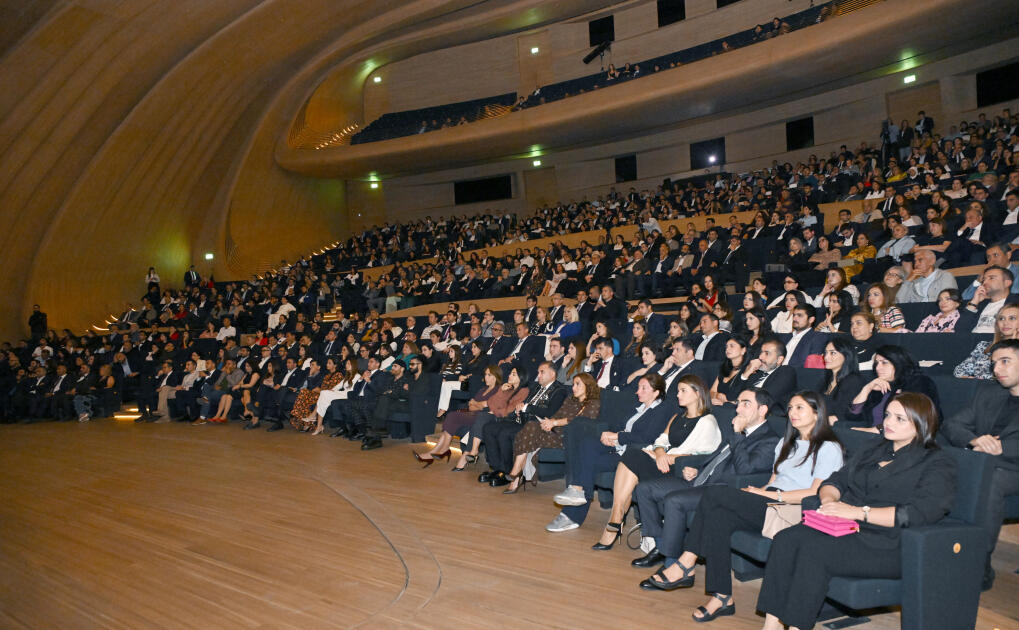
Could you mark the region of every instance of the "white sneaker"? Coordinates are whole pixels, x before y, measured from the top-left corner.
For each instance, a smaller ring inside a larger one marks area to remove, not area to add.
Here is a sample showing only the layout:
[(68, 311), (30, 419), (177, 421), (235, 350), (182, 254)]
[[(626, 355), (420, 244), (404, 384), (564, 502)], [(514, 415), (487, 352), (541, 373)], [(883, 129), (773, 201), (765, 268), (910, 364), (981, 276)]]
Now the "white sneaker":
[(569, 486), (564, 492), (557, 494), (554, 498), (555, 503), (564, 506), (578, 506), (586, 504), (587, 500), (584, 495), (583, 491), (571, 486)]
[(579, 528), (579, 524), (573, 521), (563, 513), (561, 511), (554, 520), (545, 527), (547, 531), (555, 533), (563, 532)]

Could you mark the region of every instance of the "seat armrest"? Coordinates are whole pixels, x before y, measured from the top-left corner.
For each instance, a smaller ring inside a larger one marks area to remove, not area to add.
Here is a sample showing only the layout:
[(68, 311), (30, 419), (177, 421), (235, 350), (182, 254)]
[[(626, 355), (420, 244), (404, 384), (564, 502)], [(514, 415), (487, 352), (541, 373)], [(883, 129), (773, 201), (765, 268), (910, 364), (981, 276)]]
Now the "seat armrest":
[(901, 535), (902, 571), (902, 629), (919, 629), (939, 627), (952, 628), (975, 627), (984, 566), (987, 558), (986, 533), (976, 525), (960, 524), (940, 524), (903, 529)]

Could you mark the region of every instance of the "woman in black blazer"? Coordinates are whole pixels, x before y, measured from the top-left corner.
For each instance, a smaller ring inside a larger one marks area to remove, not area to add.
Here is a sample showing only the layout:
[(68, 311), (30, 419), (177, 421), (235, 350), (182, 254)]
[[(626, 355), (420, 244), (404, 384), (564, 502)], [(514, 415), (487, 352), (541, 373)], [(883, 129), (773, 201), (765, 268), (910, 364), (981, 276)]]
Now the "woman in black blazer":
[(881, 437), (871, 436), (870, 447), (859, 451), (842, 469), (832, 474), (818, 489), (819, 513), (859, 521), (860, 532), (836, 538), (801, 524), (781, 531), (775, 536), (756, 608), (766, 614), (764, 630), (781, 630), (783, 622), (791, 628), (812, 628), (826, 595), (831, 576), (894, 579), (901, 577), (900, 529), (937, 523), (951, 510), (956, 490), (956, 469), (954, 459), (935, 445), (939, 416), (933, 402), (924, 395), (908, 392), (895, 396), (887, 405)]
[(875, 431), (881, 426), (886, 406), (893, 396), (902, 392), (910, 392), (923, 394), (932, 400), (939, 420), (941, 416), (939, 397), (933, 380), (921, 372), (919, 365), (904, 348), (894, 345), (884, 345), (876, 349), (873, 360), (873, 367), (877, 377), (863, 387), (850, 403), (845, 423), (841, 423), (843, 430), (853, 426)]
[(856, 352), (853, 344), (848, 337), (841, 335), (831, 336), (824, 349), (825, 376), (821, 392), (826, 400), (830, 423), (833, 424), (847, 417), (849, 407), (853, 399), (865, 386), (866, 381), (859, 371)]

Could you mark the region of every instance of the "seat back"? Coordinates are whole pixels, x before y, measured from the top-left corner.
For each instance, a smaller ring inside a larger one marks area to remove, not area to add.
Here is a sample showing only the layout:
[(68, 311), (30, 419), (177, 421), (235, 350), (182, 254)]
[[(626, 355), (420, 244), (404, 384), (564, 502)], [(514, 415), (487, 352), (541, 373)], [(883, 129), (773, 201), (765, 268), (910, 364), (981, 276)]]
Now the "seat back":
[(994, 457), (966, 449), (949, 447), (943, 449), (955, 459), (957, 469), (956, 478), (957, 486), (954, 504), (948, 516), (951, 520), (980, 526), (984, 526), (989, 517), (990, 486), (995, 466)]

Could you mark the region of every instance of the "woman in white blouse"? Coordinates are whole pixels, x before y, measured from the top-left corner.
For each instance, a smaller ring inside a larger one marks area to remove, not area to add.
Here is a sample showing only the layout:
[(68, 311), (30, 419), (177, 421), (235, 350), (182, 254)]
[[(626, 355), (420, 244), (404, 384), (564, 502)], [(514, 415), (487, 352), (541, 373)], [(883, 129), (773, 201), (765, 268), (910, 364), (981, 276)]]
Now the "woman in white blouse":
[(796, 306), (806, 303), (799, 292), (791, 292), (786, 294), (784, 302), (784, 309), (775, 316), (771, 322), (771, 328), (774, 333), (792, 333), (792, 314)]
[[(680, 376), (676, 394), (680, 409), (670, 420), (665, 430), (654, 443), (641, 450), (627, 449), (616, 469), (613, 491), (613, 504), (609, 518), (609, 523), (620, 523), (630, 504), (633, 491), (639, 482), (671, 475), (679, 460), (684, 456), (713, 453), (721, 443), (722, 435), (715, 418), (711, 413), (711, 403), (707, 385), (696, 375)], [(595, 548), (599, 550), (610, 548), (616, 534), (607, 528)]]
[(846, 291), (852, 299), (854, 305), (858, 304), (860, 296), (859, 291), (857, 287), (849, 283), (845, 271), (841, 268), (828, 269), (826, 276), (826, 283), (824, 287), (817, 296), (807, 300), (810, 304), (817, 308), (828, 308), (830, 299), (834, 295), (839, 291)]
[(333, 401), (347, 398), (349, 392), (353, 390), (355, 385), (362, 380), (361, 375), (357, 372), (356, 361), (352, 358), (347, 358), (342, 367), (343, 377), (336, 385), (329, 389), (323, 389), (319, 394), (315, 409), (317, 424), (312, 435), (317, 435), (323, 432), (323, 418)]

